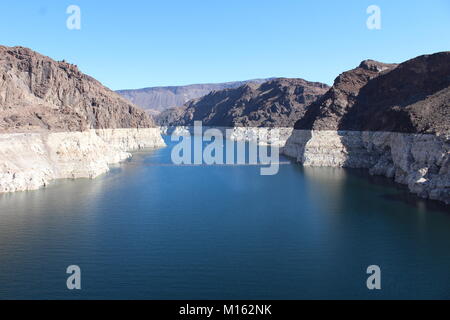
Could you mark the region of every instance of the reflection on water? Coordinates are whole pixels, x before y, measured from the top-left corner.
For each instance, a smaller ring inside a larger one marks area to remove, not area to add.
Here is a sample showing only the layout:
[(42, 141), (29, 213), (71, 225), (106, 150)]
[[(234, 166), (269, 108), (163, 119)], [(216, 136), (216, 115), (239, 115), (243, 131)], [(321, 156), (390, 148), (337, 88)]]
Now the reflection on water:
[[(281, 166), (277, 176), (260, 176), (259, 167), (249, 166), (225, 167), (182, 167), (159, 165), (170, 163), (170, 148), (137, 153), (131, 161), (114, 167), (111, 172), (93, 180), (59, 181), (40, 191), (0, 195), (0, 298), (69, 298), (190, 299), (367, 298), (450, 298), (450, 250), (450, 215), (447, 207), (424, 201), (407, 194), (405, 189), (392, 184), (388, 179), (370, 177), (364, 171), (326, 168), (304, 168), (294, 164)], [(375, 293), (366, 290), (366, 267), (373, 264), (381, 265), (383, 291)], [(79, 264), (83, 274), (81, 292), (68, 292), (65, 286), (67, 265)]]
[(346, 170), (339, 168), (328, 168), (304, 167), (303, 170), (304, 175), (310, 183), (308, 183), (307, 191), (310, 199), (317, 203), (317, 205), (322, 206), (323, 211), (332, 211), (337, 210), (342, 206), (343, 194), (347, 180)]

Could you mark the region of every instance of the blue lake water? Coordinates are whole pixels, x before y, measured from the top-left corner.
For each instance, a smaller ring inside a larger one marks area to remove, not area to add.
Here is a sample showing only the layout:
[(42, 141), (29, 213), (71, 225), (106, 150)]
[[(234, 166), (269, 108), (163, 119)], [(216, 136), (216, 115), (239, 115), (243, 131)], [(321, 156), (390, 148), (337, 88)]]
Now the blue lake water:
[[(40, 191), (0, 195), (0, 299), (80, 299), (311, 299), (450, 298), (450, 207), (409, 196), (405, 188), (393, 184), (387, 179), (368, 176), (364, 171), (321, 168), (303, 168), (296, 164), (283, 164), (276, 176), (260, 176), (259, 166), (208, 166), (192, 167), (170, 165), (170, 147), (153, 151), (136, 153), (132, 160), (114, 167), (112, 171), (94, 180), (59, 181)], [(80, 265), (82, 272), (82, 291), (69, 291), (66, 287), (66, 268), (70, 265)], [(371, 265), (380, 265), (382, 272), (382, 291), (369, 291), (366, 286), (366, 268)]]

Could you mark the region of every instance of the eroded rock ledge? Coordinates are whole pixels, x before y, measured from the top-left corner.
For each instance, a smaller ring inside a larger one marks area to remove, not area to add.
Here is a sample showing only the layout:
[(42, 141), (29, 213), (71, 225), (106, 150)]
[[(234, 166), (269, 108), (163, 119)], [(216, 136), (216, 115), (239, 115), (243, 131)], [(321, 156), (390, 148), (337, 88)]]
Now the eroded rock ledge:
[[(294, 129), (291, 127), (278, 127), (274, 128), (254, 127), (232, 127), (204, 126), (202, 128), (205, 135), (208, 129), (217, 129), (221, 131), (224, 137), (234, 141), (242, 141), (260, 144), (272, 145), (278, 147), (283, 147), (288, 139), (291, 135)], [(162, 126), (160, 129), (162, 135), (170, 135), (179, 136), (189, 134), (194, 134), (194, 126), (178, 126), (170, 127)], [(277, 134), (273, 134), (275, 130)]]
[(372, 175), (382, 175), (393, 179), (397, 182), (408, 186), (410, 191), (421, 197), (442, 201), (450, 205), (450, 134), (435, 135), (431, 134), (417, 134), (386, 132), (294, 130), (281, 153), (294, 158), (305, 166), (316, 166), (359, 168), (367, 168)]
[(0, 134), (0, 193), (20, 191), (35, 190), (47, 185), (51, 180), (67, 178), (94, 178), (108, 171), (109, 165), (120, 162), (131, 157), (130, 151), (146, 148), (153, 148), (166, 146), (157, 128), (132, 129), (94, 129), (82, 132), (55, 132), (21, 133)]

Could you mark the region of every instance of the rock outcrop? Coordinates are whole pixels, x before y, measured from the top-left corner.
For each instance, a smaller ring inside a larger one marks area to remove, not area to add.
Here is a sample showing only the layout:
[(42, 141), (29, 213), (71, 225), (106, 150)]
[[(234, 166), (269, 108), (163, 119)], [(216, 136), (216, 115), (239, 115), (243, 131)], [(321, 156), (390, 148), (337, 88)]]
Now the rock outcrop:
[(7, 192), (34, 190), (49, 184), (51, 180), (66, 178), (94, 178), (110, 170), (108, 165), (120, 162), (132, 156), (127, 151), (145, 148), (152, 148), (164, 145), (158, 128), (143, 128), (139, 129), (108, 129), (90, 130), (82, 132), (44, 132), (0, 134), (0, 193)]
[(432, 134), (449, 132), (450, 126), (450, 52), (444, 52), (431, 55), (426, 55), (415, 58), (398, 65), (385, 64), (369, 60), (364, 62), (357, 68), (342, 74), (336, 79), (334, 85), (328, 92), (309, 107), (304, 117), (296, 123), (295, 129), (306, 130), (340, 130), (363, 131), (382, 131), (412, 133), (428, 133)]
[(422, 197), (443, 201), (450, 205), (450, 135), (414, 134), (390, 132), (356, 131), (294, 130), (282, 151), (286, 155), (294, 158), (305, 166), (318, 167), (331, 167), (364, 168), (374, 175), (383, 175), (409, 187), (410, 191)]
[(58, 62), (24, 47), (8, 47), (0, 46), (0, 131), (7, 132), (47, 130), (58, 131), (82, 131), (90, 129), (123, 128), (143, 128), (154, 127), (154, 122), (145, 112), (114, 92), (108, 89), (91, 77), (80, 72), (76, 66), (65, 62)]
[[(262, 145), (271, 145), (278, 148), (284, 147), (286, 143), (291, 136), (294, 130), (292, 127), (276, 127), (272, 128), (264, 127), (221, 127), (216, 126), (212, 127), (201, 127), (205, 135), (209, 129), (215, 129), (220, 131), (225, 138), (234, 141), (242, 141)], [(176, 127), (160, 127), (161, 133), (165, 135), (182, 136), (195, 134), (195, 126), (178, 126)]]
[(421, 56), (398, 65), (385, 64), (373, 61), (364, 61), (358, 68), (344, 73), (337, 78), (332, 88), (323, 96), (310, 106), (305, 114), (295, 125), (295, 129), (283, 149), (283, 153), (295, 158), (306, 166), (323, 166), (361, 168), (368, 168), (373, 175), (383, 175), (394, 179), (399, 183), (408, 185), (410, 191), (422, 197), (443, 201), (450, 205), (450, 51), (431, 55)]
[(306, 81), (302, 79), (293, 79), (279, 78), (261, 84), (249, 83), (238, 88), (215, 91), (199, 99), (191, 101), (185, 105), (185, 109), (175, 109), (173, 114), (164, 114), (165, 119), (163, 126), (192, 126), (195, 121), (202, 121), (204, 126), (237, 127), (293, 127), (295, 121), (303, 116), (306, 111), (306, 107), (327, 91), (329, 87), (325, 84)]
[(53, 179), (86, 177), (93, 178), (109, 170), (108, 165), (119, 162), (132, 156), (126, 151), (150, 147), (160, 147), (165, 145), (153, 121), (146, 113), (117, 94), (101, 85), (98, 81), (80, 72), (77, 67), (65, 62), (58, 62), (23, 47), (8, 47), (0, 46), (0, 192), (8, 192), (34, 190), (46, 185)]
[(178, 122), (180, 118), (182, 118), (186, 110), (186, 107), (176, 107), (174, 108), (170, 108), (163, 111), (162, 112), (155, 116), (155, 120), (159, 126), (164, 127), (168, 127), (173, 126)]

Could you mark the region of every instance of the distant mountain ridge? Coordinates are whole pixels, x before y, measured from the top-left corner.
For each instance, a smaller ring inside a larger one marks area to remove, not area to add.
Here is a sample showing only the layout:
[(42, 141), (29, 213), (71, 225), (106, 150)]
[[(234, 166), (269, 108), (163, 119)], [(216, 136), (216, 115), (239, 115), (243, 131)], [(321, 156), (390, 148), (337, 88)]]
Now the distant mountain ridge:
[(450, 132), (450, 51), (427, 55), (423, 55), (399, 64), (387, 64), (371, 60), (364, 61), (355, 69), (342, 73), (335, 81), (334, 85), (328, 92), (309, 107), (305, 115), (295, 125), (295, 129), (313, 130), (383, 131), (409, 133), (426, 133), (437, 134)]
[(199, 98), (208, 94), (211, 92), (225, 89), (236, 88), (249, 83), (262, 83), (275, 78), (270, 78), (266, 79), (254, 79), (250, 80), (220, 83), (200, 84), (196, 84), (181, 86), (173, 86), (151, 87), (139, 89), (123, 90), (119, 90), (116, 92), (135, 104), (147, 110), (151, 114), (157, 114), (165, 110), (172, 108), (181, 107), (190, 100)]
[(187, 103), (184, 108), (172, 108), (160, 114), (155, 119), (160, 126), (192, 126), (195, 121), (202, 121), (205, 126), (240, 127), (293, 127), (296, 121), (303, 116), (306, 111), (306, 107), (327, 91), (330, 87), (324, 83), (312, 82), (301, 79), (278, 78), (261, 83), (247, 83), (240, 87), (211, 92), (205, 96)]

